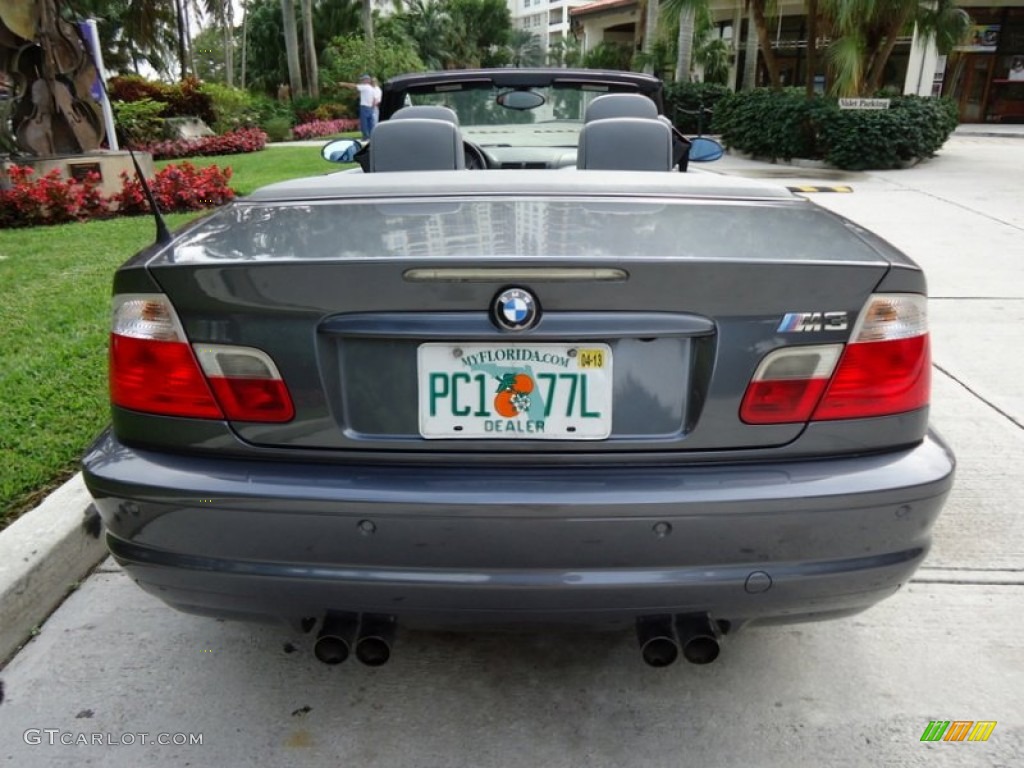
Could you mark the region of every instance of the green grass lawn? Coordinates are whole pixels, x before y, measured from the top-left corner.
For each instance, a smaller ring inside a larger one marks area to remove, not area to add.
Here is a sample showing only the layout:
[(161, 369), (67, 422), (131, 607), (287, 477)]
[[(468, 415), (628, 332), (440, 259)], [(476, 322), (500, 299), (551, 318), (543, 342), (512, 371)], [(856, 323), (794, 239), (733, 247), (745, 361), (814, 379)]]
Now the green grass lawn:
[[(38, 501), (46, 492), (75, 472), (83, 450), (107, 422), (106, 361), (112, 272), (133, 253), (152, 242), (155, 224), (148, 216), (112, 220), (0, 231), (0, 380), (0, 402), (4, 407), (0, 425), (0, 528)], [(320, 157), (318, 148), (289, 146), (250, 154), (193, 159), (194, 166), (213, 164), (233, 167), (232, 186), (242, 195), (271, 182), (338, 170)], [(166, 217), (172, 230), (193, 219), (197, 214), (177, 214)]]

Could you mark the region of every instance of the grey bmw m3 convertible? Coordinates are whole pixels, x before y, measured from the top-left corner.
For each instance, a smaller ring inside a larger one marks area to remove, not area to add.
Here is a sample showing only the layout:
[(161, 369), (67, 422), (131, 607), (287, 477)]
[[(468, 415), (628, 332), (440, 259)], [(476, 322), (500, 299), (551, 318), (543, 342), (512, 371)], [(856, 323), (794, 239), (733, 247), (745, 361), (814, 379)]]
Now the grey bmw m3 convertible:
[(369, 141), (328, 144), (324, 156), (358, 160), (360, 168), (269, 186), (204, 218), (130, 259), (114, 276), (110, 360), (112, 423), (84, 458), (85, 477), (106, 526), (108, 548), (140, 586), (179, 610), (220, 617), (285, 620), (318, 632), (314, 650), (327, 663), (354, 655), (370, 665), (388, 660), (395, 627), (571, 624), (636, 627), (645, 662), (713, 661), (722, 636), (748, 623), (848, 616), (894, 593), (922, 562), (954, 473), (953, 454), (928, 425), (930, 366), (925, 277), (912, 261), (882, 240), (783, 188), (694, 169), (691, 146), (661, 116), (660, 85), (644, 75), (556, 69), (407, 75), (386, 84), (382, 118)]

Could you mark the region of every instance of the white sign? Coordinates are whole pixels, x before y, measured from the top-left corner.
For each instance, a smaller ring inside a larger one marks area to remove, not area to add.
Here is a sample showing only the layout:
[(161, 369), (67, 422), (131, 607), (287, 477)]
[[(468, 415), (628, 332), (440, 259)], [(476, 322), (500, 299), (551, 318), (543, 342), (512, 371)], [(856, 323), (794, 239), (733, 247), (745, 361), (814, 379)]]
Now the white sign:
[(886, 109), (890, 107), (891, 100), (886, 98), (840, 98), (839, 103), (840, 109), (871, 109), (875, 110)]
[(489, 439), (581, 440), (606, 439), (612, 431), (612, 352), (608, 344), (454, 344), (426, 343), (418, 348), (420, 430), (422, 437), (436, 439), (482, 438)]

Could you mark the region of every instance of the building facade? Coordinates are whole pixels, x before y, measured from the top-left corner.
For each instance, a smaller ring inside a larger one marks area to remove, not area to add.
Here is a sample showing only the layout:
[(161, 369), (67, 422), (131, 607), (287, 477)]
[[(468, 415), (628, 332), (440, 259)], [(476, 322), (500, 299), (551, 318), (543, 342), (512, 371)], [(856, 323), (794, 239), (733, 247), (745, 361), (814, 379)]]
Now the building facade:
[(570, 10), (578, 6), (586, 5), (589, 0), (506, 0), (514, 26), (527, 30), (537, 35), (545, 52), (551, 49), (552, 44), (570, 36)]
[[(961, 122), (1024, 122), (1024, 0), (960, 0), (959, 6), (970, 14), (973, 26), (968, 40), (947, 56), (940, 56), (934, 43), (916, 32), (899, 39), (886, 67), (883, 85), (909, 94), (949, 96), (959, 102)], [(804, 0), (777, 0), (772, 41), (783, 85), (802, 85), (812, 76), (819, 91), (824, 91), (828, 86), (823, 57), (819, 55), (815, 73), (807, 72), (807, 22)], [(585, 52), (604, 42), (627, 42), (635, 39), (642, 22), (641, 5), (635, 0), (599, 0), (571, 10), (572, 25)], [(745, 66), (748, 34), (756, 35), (748, 15), (745, 0), (709, 0), (717, 33), (730, 47), (730, 86), (741, 88)], [(767, 72), (759, 58), (754, 85), (768, 85)], [(819, 52), (827, 45), (828, 39), (817, 40)]]

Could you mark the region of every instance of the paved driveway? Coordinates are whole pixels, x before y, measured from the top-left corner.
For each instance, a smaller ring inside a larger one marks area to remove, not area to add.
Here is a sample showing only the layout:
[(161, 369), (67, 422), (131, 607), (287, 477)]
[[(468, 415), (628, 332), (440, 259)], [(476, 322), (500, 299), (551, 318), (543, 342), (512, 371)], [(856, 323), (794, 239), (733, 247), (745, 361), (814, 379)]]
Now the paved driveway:
[[(908, 171), (851, 175), (854, 194), (820, 194), (814, 199), (880, 232), (917, 259), (929, 273), (935, 366), (933, 420), (959, 453), (958, 481), (937, 530), (936, 548), (914, 581), (896, 596), (858, 617), (827, 623), (756, 629), (730, 639), (716, 664), (653, 670), (642, 665), (631, 634), (511, 636), (404, 634), (389, 665), (375, 670), (352, 663), (326, 668), (312, 658), (310, 639), (275, 627), (251, 627), (176, 614), (137, 588), (108, 561), (53, 615), (36, 638), (2, 671), (7, 697), (0, 707), (0, 766), (474, 766), (667, 766), (1024, 765), (1024, 496), (1024, 409), (1021, 350), (1024, 345), (1024, 139), (957, 138), (934, 160)], [(918, 740), (930, 720), (998, 720), (989, 742), (924, 744)], [(718, 170), (773, 176), (781, 169), (727, 158)], [(202, 745), (142, 745), (140, 734), (175, 742), (201, 733)], [(819, 174), (783, 168), (797, 180), (824, 183)], [(48, 745), (53, 740), (102, 740), (104, 744)]]

